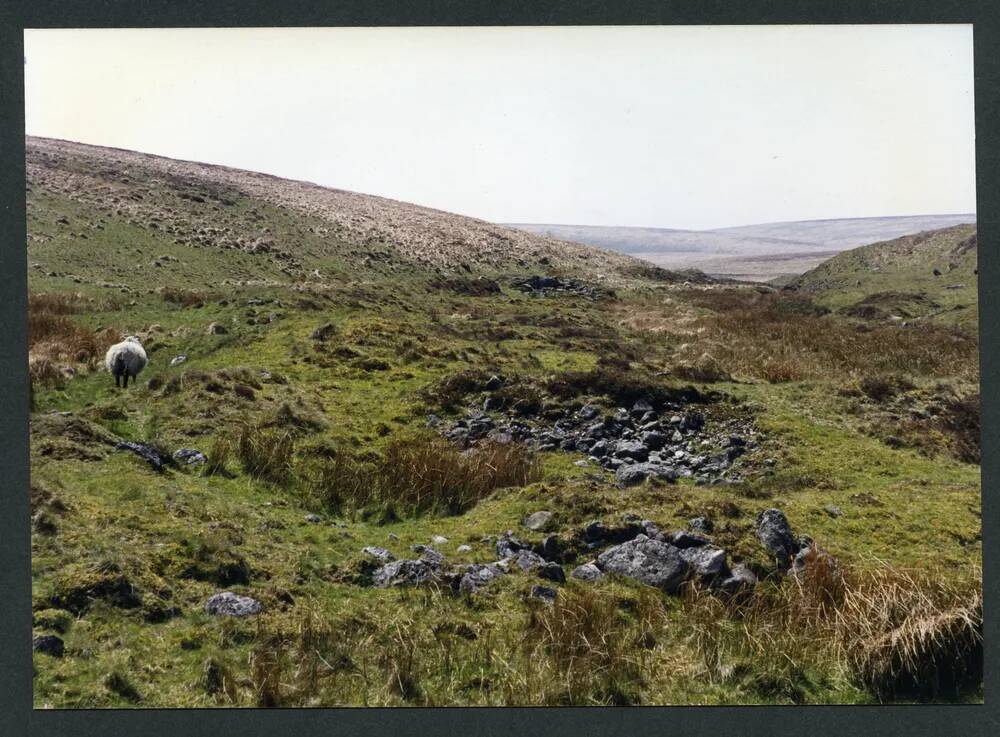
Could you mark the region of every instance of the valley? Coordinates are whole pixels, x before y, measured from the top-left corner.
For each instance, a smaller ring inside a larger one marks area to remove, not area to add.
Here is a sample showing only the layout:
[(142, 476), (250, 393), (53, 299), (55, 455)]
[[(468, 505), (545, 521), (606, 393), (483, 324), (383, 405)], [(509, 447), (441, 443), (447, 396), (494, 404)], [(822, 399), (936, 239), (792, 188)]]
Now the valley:
[[(563, 231), (540, 234), (400, 202), (242, 171), (30, 136), (27, 140), (34, 698), (38, 708), (600, 705), (982, 702), (982, 559), (975, 225), (939, 222), (900, 238), (881, 229), (876, 246), (789, 244), (786, 258), (798, 260), (784, 287), (715, 278), (698, 270), (664, 268)], [(150, 359), (137, 384), (121, 390), (103, 367), (104, 352), (126, 334), (139, 337)]]

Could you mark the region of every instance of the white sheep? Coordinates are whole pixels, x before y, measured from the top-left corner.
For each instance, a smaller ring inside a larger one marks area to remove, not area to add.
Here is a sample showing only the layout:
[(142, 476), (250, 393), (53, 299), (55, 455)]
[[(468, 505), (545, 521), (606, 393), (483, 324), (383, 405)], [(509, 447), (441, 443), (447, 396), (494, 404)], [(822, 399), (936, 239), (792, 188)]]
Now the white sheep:
[[(116, 386), (128, 387), (128, 378), (132, 378), (134, 384), (137, 376), (147, 364), (148, 360), (144, 349), (136, 336), (125, 336), (123, 341), (111, 346), (106, 353), (105, 364), (107, 369), (115, 378)], [(119, 383), (124, 376), (124, 384)]]

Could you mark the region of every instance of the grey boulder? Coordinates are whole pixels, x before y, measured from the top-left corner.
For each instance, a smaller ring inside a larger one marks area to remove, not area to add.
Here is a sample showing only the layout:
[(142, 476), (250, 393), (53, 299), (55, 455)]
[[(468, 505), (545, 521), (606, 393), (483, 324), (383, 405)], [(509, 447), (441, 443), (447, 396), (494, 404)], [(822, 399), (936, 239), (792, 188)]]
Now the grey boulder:
[(757, 537), (772, 553), (781, 568), (787, 569), (795, 555), (799, 552), (801, 545), (795, 539), (786, 516), (781, 510), (773, 508), (762, 511), (757, 518)]
[(650, 478), (671, 482), (675, 482), (679, 475), (673, 468), (652, 463), (634, 463), (620, 466), (615, 473), (616, 481), (623, 486), (632, 486), (637, 485)]
[(678, 549), (666, 543), (651, 539), (644, 535), (639, 535), (634, 539), (611, 548), (604, 552), (597, 558), (596, 565), (605, 573), (613, 573), (635, 579), (669, 593), (676, 593), (689, 570), (689, 564), (681, 555)]
[(572, 578), (587, 582), (595, 582), (601, 579), (604, 575), (600, 568), (592, 562), (576, 567), (570, 574)]
[(437, 580), (439, 572), (439, 565), (423, 559), (415, 560), (399, 560), (388, 563), (375, 570), (372, 574), (372, 584), (378, 588), (385, 588), (397, 586), (417, 586)]
[(548, 511), (537, 511), (525, 518), (522, 523), (524, 527), (534, 531), (543, 531), (549, 526), (554, 516), (552, 512)]
[(208, 614), (215, 616), (226, 616), (243, 617), (259, 614), (263, 607), (261, 603), (252, 597), (239, 595), (228, 591), (224, 591), (214, 595), (206, 601), (205, 610)]

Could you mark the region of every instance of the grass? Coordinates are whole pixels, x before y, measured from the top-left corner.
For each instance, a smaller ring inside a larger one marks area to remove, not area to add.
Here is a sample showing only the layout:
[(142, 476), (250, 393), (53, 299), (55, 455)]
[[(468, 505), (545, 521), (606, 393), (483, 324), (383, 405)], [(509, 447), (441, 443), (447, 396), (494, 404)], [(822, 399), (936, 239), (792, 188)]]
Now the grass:
[(540, 468), (533, 454), (521, 445), (510, 443), (484, 442), (463, 453), (441, 438), (426, 434), (391, 440), (377, 460), (366, 461), (341, 453), (331, 458), (316, 458), (306, 465), (302, 473), (308, 495), (326, 511), (336, 514), (353, 511), (361, 511), (388, 520), (425, 514), (457, 515), (465, 512), (496, 489), (526, 485), (540, 479)]
[(810, 683), (804, 676), (810, 663), (829, 662), (843, 676), (881, 701), (975, 698), (982, 679), (982, 582), (974, 570), (957, 576), (951, 571), (910, 571), (881, 564), (865, 569), (841, 566), (832, 557), (815, 549), (811, 553), (814, 564), (806, 575), (778, 584), (769, 584), (728, 602), (700, 590), (690, 591), (684, 604), (696, 625), (692, 636), (710, 674), (723, 680), (739, 677), (739, 664), (749, 661), (768, 661), (769, 677), (796, 701), (805, 701)]
[[(40, 707), (844, 703), (982, 700), (975, 683), (981, 559), (976, 337), (948, 326), (865, 325), (829, 303), (735, 288), (691, 289), (653, 271), (599, 302), (574, 297), (530, 298), (508, 286), (518, 269), (457, 276), (416, 265), (358, 264), (376, 245), (344, 242), (319, 221), (234, 194), (224, 213), (230, 228), (263, 221), (319, 280), (292, 279), (269, 255), (177, 243), (166, 233), (102, 210), (99, 219), (77, 201), (37, 186), (29, 194), (30, 253), (36, 362), (32, 422), (33, 515), (42, 515), (32, 541), (34, 630), (66, 639), (64, 659), (35, 654), (35, 704)], [(766, 579), (750, 600), (725, 602), (714, 596), (669, 597), (625, 580), (560, 584), (552, 606), (529, 597), (536, 578), (510, 574), (474, 598), (437, 590), (379, 590), (357, 585), (365, 545), (383, 546), (399, 558), (415, 557), (410, 546), (432, 542), (452, 562), (491, 562), (495, 536), (510, 528), (532, 545), (544, 538), (519, 523), (536, 510), (554, 511), (553, 535), (566, 544), (592, 518), (618, 525), (624, 513), (653, 520), (664, 530), (682, 529), (697, 515), (714, 520), (713, 539), (735, 559), (767, 574), (767, 557), (754, 536), (753, 519), (774, 505), (836, 558), (842, 587)], [(641, 397), (665, 403), (703, 401), (701, 411), (752, 415), (762, 447), (739, 462), (752, 480), (736, 486), (615, 486), (610, 474), (574, 465), (575, 453), (528, 453), (518, 446), (484, 443), (463, 451), (425, 429), (429, 412), (451, 419), (482, 406), (484, 385), (494, 373), (504, 379), (497, 401), (528, 416), (595, 400), (610, 410)], [(127, 395), (75, 357), (81, 347), (100, 359), (104, 331), (143, 333), (151, 363)], [(155, 473), (140, 458), (113, 449), (117, 437), (203, 451), (209, 462)], [(211, 618), (203, 610), (205, 600), (222, 587), (260, 599), (265, 612), (253, 621)], [(882, 422), (898, 428), (910, 401), (942, 407), (894, 447), (872, 428)], [(225, 336), (206, 333), (212, 321), (228, 327)]]

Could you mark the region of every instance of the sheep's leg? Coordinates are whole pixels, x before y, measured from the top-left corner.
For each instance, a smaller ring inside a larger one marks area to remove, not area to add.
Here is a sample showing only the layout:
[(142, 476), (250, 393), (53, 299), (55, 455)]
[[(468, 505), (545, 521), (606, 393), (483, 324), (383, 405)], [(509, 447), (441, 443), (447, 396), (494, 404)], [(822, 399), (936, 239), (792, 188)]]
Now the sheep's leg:
[(120, 375), (116, 373), (114, 376), (115, 376), (116, 387), (120, 388), (121, 384), (120, 383)]

